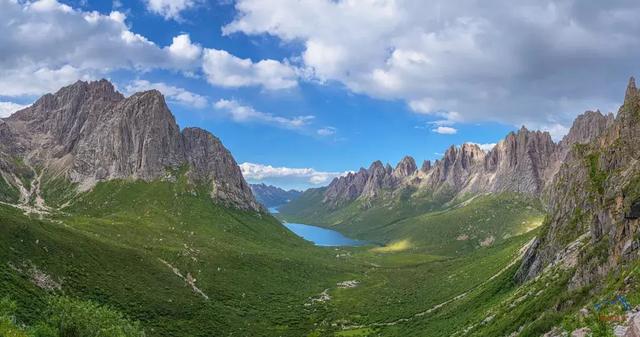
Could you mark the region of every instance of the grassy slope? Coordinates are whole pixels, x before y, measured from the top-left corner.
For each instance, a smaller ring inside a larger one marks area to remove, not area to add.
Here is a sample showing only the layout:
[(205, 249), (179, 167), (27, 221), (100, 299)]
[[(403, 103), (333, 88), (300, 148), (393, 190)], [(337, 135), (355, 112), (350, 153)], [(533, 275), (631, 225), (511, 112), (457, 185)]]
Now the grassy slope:
[[(62, 285), (62, 290), (52, 291), (110, 305), (141, 322), (150, 336), (414, 336), (449, 336), (463, 327), (486, 317), (486, 313), (518, 290), (511, 282), (512, 269), (492, 281), (485, 282), (515, 259), (521, 246), (533, 236), (532, 232), (496, 242), (493, 246), (482, 249), (454, 248), (465, 254), (445, 254), (456, 257), (435, 256), (429, 251), (436, 251), (425, 238), (423, 248), (397, 252), (379, 252), (367, 247), (334, 249), (313, 247), (289, 232), (273, 218), (231, 210), (212, 204), (205, 193), (183, 183), (114, 181), (100, 184), (91, 192), (76, 199), (73, 205), (51, 220), (30, 218), (10, 207), (0, 205), (0, 259), (10, 268), (0, 268), (0, 295), (8, 294), (20, 303), (19, 319), (28, 323), (38, 319), (46, 292), (31, 282), (34, 268), (46, 273)], [(420, 221), (390, 227), (390, 233), (406, 233), (402, 229), (428, 234), (430, 226), (444, 225), (449, 214), (449, 226), (464, 229), (473, 223), (484, 230), (493, 230), (491, 223), (481, 221), (500, 205), (508, 211), (494, 214), (496, 218), (513, 217), (503, 225), (521, 225), (521, 214), (531, 217), (537, 215), (523, 203), (509, 203), (507, 199), (476, 199), (464, 207), (416, 218)], [(158, 259), (162, 259), (197, 279), (196, 285), (211, 298), (207, 302)], [(375, 325), (412, 316), (466, 292), (470, 295), (432, 312), (389, 326)], [(360, 282), (356, 288), (340, 289), (336, 282), (355, 280)], [(504, 332), (519, 324), (518, 320), (500, 319)], [(326, 288), (330, 301), (311, 303), (310, 298), (319, 296)], [(459, 233), (442, 230), (440, 236), (449, 240)], [(354, 325), (365, 325), (358, 328), (342, 328)], [(457, 225), (453, 219), (464, 220)]]
[(542, 223), (543, 213), (533, 200), (515, 195), (506, 194), (502, 195), (487, 195), (479, 196), (466, 202), (447, 209), (423, 214), (387, 224), (378, 225), (362, 236), (378, 241), (383, 240), (406, 240), (411, 243), (415, 249), (425, 250), (433, 254), (452, 256), (469, 252), (484, 245), (488, 246), (502, 242), (507, 238), (527, 232), (537, 227)]
[[(111, 182), (98, 185), (94, 191), (82, 197), (63, 215), (52, 221), (28, 218), (12, 208), (1, 205), (0, 259), (15, 268), (1, 268), (0, 291), (14, 297), (23, 309), (20, 314), (27, 322), (37, 316), (44, 291), (34, 286), (30, 280), (33, 268), (43, 271), (63, 285), (64, 293), (113, 305), (132, 317), (142, 321), (150, 335), (208, 336), (242, 332), (255, 336), (285, 335), (298, 336), (309, 329), (313, 318), (303, 305), (307, 298), (322, 290), (328, 280), (339, 280), (344, 268), (331, 251), (315, 248), (284, 229), (275, 219), (227, 209), (212, 204), (206, 195), (177, 184)], [(165, 260), (180, 270), (185, 276), (190, 272), (199, 288), (210, 297), (208, 301), (196, 294), (159, 259)]]
[(491, 241), (495, 244), (515, 235), (521, 234), (540, 225), (544, 216), (538, 201), (514, 194), (490, 195), (481, 195), (451, 207), (436, 207), (442, 203), (435, 203), (430, 199), (412, 199), (406, 202), (395, 202), (385, 206), (378, 204), (363, 211), (359, 200), (321, 216), (327, 211), (321, 201), (322, 190), (318, 189), (305, 194), (299, 199), (280, 209), (279, 217), (290, 222), (301, 222), (330, 227), (356, 238), (382, 244), (398, 241), (406, 240), (411, 248), (426, 251), (432, 254), (450, 256), (469, 252), (479, 247), (484, 240), (486, 245)]
[(279, 208), (279, 216), (291, 222), (298, 222), (326, 227), (334, 227), (351, 236), (364, 237), (376, 227), (392, 223), (433, 211), (443, 209), (452, 196), (447, 193), (440, 193), (436, 196), (423, 193), (414, 193), (409, 189), (400, 194), (384, 193), (374, 200), (364, 201), (359, 199), (333, 208), (322, 202), (325, 188), (306, 190), (299, 198)]

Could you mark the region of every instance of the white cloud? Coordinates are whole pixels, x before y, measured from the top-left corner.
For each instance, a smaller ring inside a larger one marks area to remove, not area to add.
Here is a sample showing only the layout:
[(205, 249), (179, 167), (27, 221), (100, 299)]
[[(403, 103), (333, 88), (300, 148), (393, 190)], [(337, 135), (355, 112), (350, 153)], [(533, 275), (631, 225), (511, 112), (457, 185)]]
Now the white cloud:
[(168, 48), (171, 55), (180, 60), (184, 60), (188, 62), (192, 62), (200, 58), (202, 52), (202, 48), (200, 45), (192, 43), (189, 34), (182, 34), (173, 38), (172, 43)]
[(267, 113), (255, 110), (253, 107), (241, 104), (239, 101), (222, 99), (213, 104), (215, 108), (226, 112), (235, 122), (246, 122), (244, 123), (254, 122), (268, 124), (289, 129), (299, 129), (309, 124), (314, 118), (314, 116), (297, 116), (292, 118), (288, 118)]
[(15, 112), (22, 109), (27, 107), (29, 105), (22, 105), (11, 102), (6, 102), (0, 101), (0, 118), (4, 118), (9, 116)]
[(434, 132), (440, 134), (456, 134), (458, 130), (452, 127), (443, 126), (439, 126), (431, 130)]
[(125, 89), (128, 94), (132, 94), (136, 92), (145, 91), (154, 89), (159, 91), (170, 101), (200, 109), (206, 107), (208, 103), (207, 99), (203, 96), (196, 94), (185, 89), (169, 85), (165, 83), (161, 82), (152, 83), (146, 80), (135, 80), (126, 85)]
[(569, 131), (570, 127), (557, 123), (539, 123), (532, 122), (523, 124), (529, 129), (534, 130), (548, 131), (550, 135), (553, 140), (557, 142), (561, 140)]
[(495, 147), (496, 143), (481, 143), (467, 142), (467, 144), (477, 145), (479, 148), (486, 152), (490, 151), (491, 150)]
[(192, 0), (145, 0), (148, 10), (154, 13), (162, 16), (166, 19), (182, 20), (180, 14), (183, 11), (193, 7), (196, 5), (196, 1)]
[(85, 80), (95, 79), (97, 75), (92, 74), (92, 71), (84, 71), (69, 65), (65, 65), (59, 68), (53, 69), (46, 67), (40, 67), (26, 65), (16, 69), (0, 69), (0, 95), (9, 96), (36, 95), (54, 91), (65, 85), (70, 84), (80, 79)]
[(230, 54), (224, 50), (210, 49), (205, 49), (203, 59), (203, 71), (207, 76), (207, 80), (212, 84), (224, 87), (233, 87), (262, 86), (266, 89), (272, 90), (287, 89), (297, 86), (297, 72), (295, 68), (285, 63), (269, 59), (260, 61), (256, 63), (249, 59), (242, 59)]
[(327, 184), (334, 178), (348, 174), (350, 172), (329, 172), (317, 171), (312, 168), (299, 168), (275, 167), (268, 165), (249, 163), (246, 162), (239, 165), (243, 175), (248, 181), (260, 181), (270, 179), (293, 180), (301, 181), (315, 185)]
[[(414, 0), (237, 0), (235, 6), (238, 13), (234, 21), (223, 28), (223, 34), (271, 35), (287, 43), (300, 44), (302, 51), (298, 56), (305, 70), (321, 81), (338, 81), (352, 91), (379, 98), (404, 100), (413, 111), (459, 121), (496, 121), (518, 126), (527, 121), (567, 126), (578, 113), (595, 106), (603, 108), (620, 101), (622, 92), (640, 53), (640, 21), (632, 19), (640, 15), (640, 1), (586, 2), (554, 0), (525, 0), (515, 3), (505, 0), (490, 0), (479, 2), (471, 0), (430, 1)], [(458, 112), (456, 116), (445, 116), (452, 111)]]
[(95, 11), (90, 12), (72, 8), (55, 0), (42, 0), (30, 2), (0, 0), (0, 21), (3, 25), (0, 41), (2, 52), (0, 59), (0, 95), (8, 96), (35, 95), (56, 90), (62, 86), (74, 82), (79, 79), (93, 79), (105, 76), (112, 71), (119, 69), (139, 70), (166, 69), (186, 71), (200, 65), (192, 59), (197, 57), (199, 46), (193, 45), (185, 34), (175, 38), (173, 44), (164, 48), (153, 43), (143, 36), (131, 31), (126, 23), (126, 14), (114, 10), (108, 16)]
[(331, 136), (336, 134), (337, 130), (335, 127), (324, 127), (317, 130), (317, 134), (321, 136)]

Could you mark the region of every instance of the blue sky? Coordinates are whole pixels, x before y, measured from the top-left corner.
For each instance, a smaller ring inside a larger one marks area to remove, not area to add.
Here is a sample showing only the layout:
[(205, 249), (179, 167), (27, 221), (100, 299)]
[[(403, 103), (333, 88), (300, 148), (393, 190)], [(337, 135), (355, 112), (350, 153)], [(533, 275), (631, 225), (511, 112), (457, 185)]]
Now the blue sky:
[(126, 95), (138, 90), (159, 89), (165, 96), (181, 127), (200, 126), (217, 135), (234, 155), (250, 182), (267, 182), (291, 189), (321, 186), (339, 174), (365, 166), (378, 159), (393, 165), (407, 154), (419, 161), (438, 159), (449, 145), (466, 143), (493, 144), (521, 125), (549, 131), (555, 139), (561, 139), (576, 115), (588, 109), (617, 110), (628, 77), (637, 73), (640, 44), (638, 37), (640, 6), (634, 1), (614, 1), (607, 4), (572, 1), (522, 1), (515, 5), (505, 0), (488, 0), (480, 6), (473, 1), (300, 0), (226, 0), (34, 1), (0, 0), (1, 44), (6, 47), (0, 53), (0, 114), (5, 116), (43, 94), (78, 80), (109, 79)]

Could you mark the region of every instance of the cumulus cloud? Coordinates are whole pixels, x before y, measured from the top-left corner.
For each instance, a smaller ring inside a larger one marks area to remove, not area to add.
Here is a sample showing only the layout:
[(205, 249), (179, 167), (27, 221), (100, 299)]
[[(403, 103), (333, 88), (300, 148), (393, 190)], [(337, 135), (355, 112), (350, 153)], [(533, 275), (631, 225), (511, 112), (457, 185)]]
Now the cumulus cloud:
[(557, 142), (561, 140), (563, 136), (567, 134), (571, 126), (567, 126), (559, 123), (550, 122), (550, 123), (524, 122), (523, 125), (530, 129), (535, 130), (547, 131), (550, 135), (553, 140)]
[(4, 68), (0, 68), (0, 95), (9, 96), (36, 95), (54, 91), (65, 85), (72, 83), (80, 79), (85, 80), (91, 80), (99, 77), (93, 70), (83, 70), (69, 65), (65, 65), (58, 68), (50, 68), (46, 66), (38, 66), (26, 65), (14, 69)]
[(22, 105), (11, 102), (8, 102), (0, 101), (0, 118), (8, 117), (9, 116), (15, 112), (22, 109), (27, 107), (27, 105)]
[(434, 132), (440, 134), (446, 134), (448, 135), (457, 133), (457, 129), (453, 128), (454, 127), (443, 126), (439, 126), (431, 130)]
[(181, 20), (181, 12), (193, 7), (198, 3), (193, 0), (145, 0), (147, 8), (149, 11), (162, 16), (167, 20), (172, 19), (177, 20)]
[(334, 178), (348, 174), (350, 172), (328, 172), (318, 171), (312, 168), (301, 168), (275, 167), (268, 165), (258, 164), (245, 162), (239, 165), (243, 175), (248, 181), (259, 182), (265, 180), (287, 180), (294, 183), (295, 181), (317, 185), (327, 184)]
[(135, 80), (126, 85), (125, 89), (128, 94), (132, 94), (137, 92), (150, 90), (154, 89), (160, 91), (169, 101), (188, 106), (201, 109), (208, 105), (207, 99), (203, 96), (196, 94), (185, 89), (169, 85), (162, 82), (157, 82), (153, 83), (146, 80)]
[(188, 70), (200, 65), (193, 60), (198, 57), (200, 47), (192, 44), (187, 35), (179, 35), (171, 45), (164, 48), (155, 44), (143, 36), (131, 31), (126, 23), (126, 14), (114, 10), (108, 16), (94, 11), (89, 12), (76, 9), (54, 0), (24, 1), (0, 0), (0, 21), (3, 25), (0, 41), (2, 52), (0, 59), (0, 95), (9, 96), (36, 95), (55, 90), (62, 86), (80, 79), (86, 80), (104, 76), (113, 70), (122, 69), (140, 70), (157, 69)]
[(297, 80), (298, 76), (295, 68), (285, 63), (269, 59), (260, 61), (255, 63), (249, 59), (241, 59), (223, 50), (211, 49), (205, 49), (203, 59), (203, 70), (207, 77), (207, 80), (212, 84), (224, 87), (233, 87), (262, 86), (266, 89), (272, 90), (287, 89), (297, 86)]
[(183, 60), (186, 62), (192, 62), (199, 59), (202, 52), (202, 48), (200, 45), (192, 43), (189, 34), (182, 34), (173, 38), (172, 43), (168, 48), (170, 54), (179, 60)]
[(240, 101), (221, 99), (214, 103), (214, 107), (225, 112), (236, 122), (247, 123), (254, 122), (267, 124), (288, 129), (299, 129), (309, 124), (315, 117), (313, 116), (298, 116), (291, 118), (273, 115), (274, 114), (259, 111), (250, 106), (241, 104)]
[(335, 135), (337, 131), (338, 130), (334, 127), (325, 127), (321, 128), (316, 131), (319, 136), (323, 136), (323, 137)]
[(627, 0), (610, 2), (548, 0), (523, 0), (516, 3), (505, 0), (446, 0), (427, 1), (415, 0), (315, 0), (280, 0), (274, 1), (252, 0), (237, 0), (235, 6), (239, 15), (222, 30), (224, 34), (242, 33), (250, 35), (266, 34), (277, 37), (285, 43), (300, 44), (302, 51), (299, 56), (303, 67), (319, 80), (340, 82), (352, 91), (379, 98), (404, 100), (415, 113), (430, 114), (453, 120), (445, 114), (456, 111), (455, 121), (498, 121), (518, 126), (526, 122), (567, 126), (576, 114), (594, 107), (608, 108), (621, 101), (626, 80), (636, 66), (640, 48), (640, 20), (640, 2)]

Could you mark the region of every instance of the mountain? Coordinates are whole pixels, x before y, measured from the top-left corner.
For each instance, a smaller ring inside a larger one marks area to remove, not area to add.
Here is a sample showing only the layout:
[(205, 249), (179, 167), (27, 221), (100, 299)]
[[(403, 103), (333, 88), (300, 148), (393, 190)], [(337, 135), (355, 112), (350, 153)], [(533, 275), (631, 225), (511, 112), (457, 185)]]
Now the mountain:
[[(42, 97), (31, 106), (0, 121), (0, 286), (0, 336), (140, 336), (138, 332), (123, 332), (114, 326), (127, 324), (123, 316), (142, 322), (132, 330), (144, 330), (146, 336), (300, 336), (308, 334), (306, 302), (310, 295), (324, 290), (328, 280), (346, 277), (336, 264), (334, 252), (317, 248), (289, 231), (258, 204), (232, 156), (219, 140), (209, 132), (195, 128), (180, 129), (159, 91), (148, 91), (124, 97), (106, 80), (94, 82), (79, 82)], [(54, 303), (71, 303), (60, 310)], [(287, 322), (288, 326), (276, 325), (280, 321)]]
[[(634, 336), (640, 323), (640, 313), (632, 307), (638, 304), (640, 269), (640, 125), (640, 93), (632, 77), (617, 115), (588, 111), (576, 118), (567, 135), (559, 142), (553, 142), (547, 133), (522, 129), (509, 134), (487, 153), (474, 144), (449, 147), (442, 159), (432, 163), (426, 160), (418, 170), (412, 158), (405, 158), (397, 165), (398, 174), (379, 161), (353, 174), (335, 179), (327, 188), (307, 191), (296, 201), (281, 209), (281, 218), (314, 221), (319, 225), (335, 228), (359, 238), (379, 240), (389, 247), (408, 246), (450, 256), (461, 251), (473, 251), (474, 240), (481, 246), (504, 244), (497, 232), (509, 237), (519, 220), (530, 221), (516, 216), (540, 203), (540, 228), (531, 230), (532, 240), (520, 250), (521, 254), (510, 268), (503, 285), (515, 284), (514, 293), (494, 302), (482, 317), (454, 335), (489, 336), (565, 336), (569, 335), (618, 336)], [(528, 204), (524, 198), (520, 205), (497, 203), (495, 197), (510, 202), (523, 197), (536, 202)], [(490, 212), (498, 209), (514, 210), (514, 214)], [(620, 314), (615, 322), (606, 320), (614, 313)], [(515, 222), (495, 226), (505, 220)]]
[[(466, 194), (514, 192), (534, 196), (539, 196), (554, 173), (554, 168), (563, 159), (561, 153), (565, 148), (587, 136), (587, 131), (582, 135), (572, 135), (560, 144), (554, 143), (547, 132), (530, 131), (523, 126), (519, 131), (510, 133), (491, 150), (485, 153), (478, 145), (467, 143), (459, 147), (453, 145), (447, 149), (443, 157), (432, 165), (430, 161), (425, 161), (419, 171), (413, 158), (409, 156), (402, 159), (393, 170), (389, 165), (385, 166), (379, 161), (372, 163), (370, 167), (333, 180), (325, 193), (323, 202), (335, 206), (360, 198), (365, 199), (375, 198), (385, 192), (395, 193), (409, 188), (428, 190), (438, 193), (452, 193), (454, 197)], [(595, 116), (605, 117), (595, 112), (590, 112), (584, 115)], [(579, 121), (587, 118), (582, 116)]]
[(640, 257), (638, 234), (640, 195), (640, 146), (640, 93), (636, 87), (635, 80), (631, 78), (622, 104), (615, 119), (609, 118), (604, 122), (596, 123), (583, 120), (594, 116), (587, 116), (577, 121), (566, 139), (571, 137), (578, 138), (586, 134), (598, 136), (588, 141), (566, 148), (566, 157), (552, 181), (547, 198), (548, 215), (545, 230), (528, 251), (515, 279), (521, 282), (532, 279), (553, 263), (564, 259), (571, 254), (579, 261), (576, 265), (577, 269), (571, 281), (573, 287), (584, 286), (602, 278), (617, 267)]
[(250, 186), (258, 202), (268, 208), (281, 206), (295, 199), (301, 195), (303, 191), (293, 190), (285, 190), (275, 186), (268, 185), (264, 184), (251, 184)]
[[(526, 204), (503, 198), (487, 198), (445, 214), (431, 214), (426, 220), (431, 226), (415, 226), (416, 231), (439, 232), (418, 248), (387, 250), (380, 246), (319, 248), (293, 234), (258, 206), (227, 149), (210, 133), (194, 128), (179, 129), (159, 92), (153, 91), (123, 97), (106, 81), (76, 83), (40, 99), (32, 106), (0, 121), (0, 262), (0, 335), (31, 336), (87, 336), (96, 331), (125, 336), (174, 336), (301, 336), (370, 335), (371, 330), (382, 336), (405, 335), (451, 336), (460, 325), (480, 315), (451, 307), (444, 317), (432, 317), (400, 326), (377, 324), (414, 315), (482, 284), (510, 263), (512, 252), (518, 250), (531, 234), (519, 235), (476, 249), (479, 240), (487, 241), (494, 228), (507, 236), (520, 233), (509, 231), (532, 217), (540, 217), (537, 209), (523, 210)], [(383, 197), (381, 191), (407, 179), (417, 166), (409, 157), (395, 168), (376, 164), (363, 190), (374, 198)], [(461, 241), (453, 230), (467, 231), (477, 215), (501, 219), (486, 227), (482, 235)], [(470, 295), (468, 305), (484, 303)]]
[(0, 168), (6, 184), (25, 194), (29, 189), (17, 175), (20, 170), (32, 171), (38, 189), (63, 182), (71, 184), (79, 192), (91, 190), (98, 182), (119, 179), (137, 179), (148, 181), (159, 179), (176, 179), (174, 172), (184, 168), (189, 181), (195, 185), (206, 185), (211, 198), (217, 202), (243, 209), (257, 211), (261, 210), (233, 157), (217, 138), (207, 131), (196, 128), (187, 128), (181, 131), (160, 92), (154, 90), (138, 93), (126, 98), (114, 89), (113, 85), (104, 79), (96, 82), (80, 81), (38, 99), (32, 106), (17, 112), (0, 122), (0, 152), (2, 156)]
[[(419, 170), (413, 157), (406, 156), (394, 168), (379, 161), (373, 162), (368, 169), (362, 168), (358, 171), (335, 179), (323, 190), (321, 199), (303, 204), (292, 203), (281, 210), (284, 214), (297, 217), (301, 220), (312, 221), (322, 225), (335, 224), (352, 220), (333, 215), (354, 207), (362, 213), (372, 208), (385, 208), (389, 214), (409, 203), (413, 203), (414, 209), (411, 214), (427, 211), (465, 200), (471, 196), (487, 193), (497, 194), (514, 193), (532, 198), (544, 198), (552, 181), (573, 145), (587, 143), (596, 138), (613, 123), (613, 114), (604, 115), (597, 111), (588, 111), (578, 117), (570, 131), (559, 143), (554, 142), (547, 132), (531, 131), (524, 127), (508, 135), (489, 151), (484, 151), (476, 144), (466, 143), (460, 146), (451, 145), (442, 157), (434, 163), (425, 160)], [(386, 220), (395, 221), (410, 215), (403, 211), (395, 216), (386, 216)], [(304, 192), (317, 197), (319, 191)], [(314, 211), (320, 207), (323, 211)], [(310, 199), (305, 197), (300, 200)]]
[(331, 227), (355, 238), (366, 238), (366, 246), (320, 248), (296, 236), (259, 206), (233, 159), (217, 138), (202, 129), (179, 129), (160, 94), (153, 91), (122, 97), (108, 81), (80, 82), (38, 100), (34, 105), (0, 121), (0, 310), (0, 334), (63, 336), (55, 331), (67, 327), (81, 336), (107, 328), (126, 336), (186, 336), (474, 336), (553, 337), (592, 332), (592, 336), (608, 336), (640, 324), (640, 313), (621, 305), (621, 298), (634, 307), (640, 304), (640, 101), (640, 93), (632, 79), (617, 117), (589, 111), (578, 117), (567, 135), (557, 144), (546, 133), (524, 129), (509, 134), (489, 152), (471, 144), (450, 147), (440, 161), (418, 163), (406, 156), (395, 167), (377, 161), (322, 188), (310, 189), (282, 207), (280, 217)]

